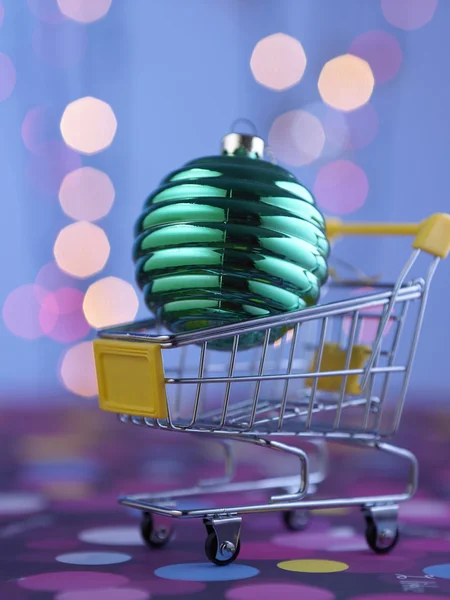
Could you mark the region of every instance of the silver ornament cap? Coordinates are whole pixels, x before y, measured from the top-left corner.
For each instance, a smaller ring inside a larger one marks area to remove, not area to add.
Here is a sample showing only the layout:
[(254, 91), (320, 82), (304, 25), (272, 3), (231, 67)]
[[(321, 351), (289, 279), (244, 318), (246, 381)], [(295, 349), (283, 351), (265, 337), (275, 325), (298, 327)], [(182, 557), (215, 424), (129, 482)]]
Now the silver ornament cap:
[(239, 150), (244, 150), (249, 154), (255, 155), (259, 158), (263, 158), (264, 155), (265, 143), (263, 139), (257, 136), (249, 134), (233, 133), (228, 133), (222, 140), (222, 154), (232, 155), (236, 154)]

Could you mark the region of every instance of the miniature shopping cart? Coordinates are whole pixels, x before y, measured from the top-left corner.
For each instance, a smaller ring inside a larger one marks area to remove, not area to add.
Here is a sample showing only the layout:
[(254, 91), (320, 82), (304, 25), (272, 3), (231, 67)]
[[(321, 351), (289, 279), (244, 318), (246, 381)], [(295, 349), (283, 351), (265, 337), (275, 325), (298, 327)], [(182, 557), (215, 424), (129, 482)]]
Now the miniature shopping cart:
[[(418, 463), (413, 453), (385, 442), (398, 430), (425, 309), (430, 284), (439, 260), (446, 257), (450, 249), (450, 215), (436, 214), (419, 224), (345, 224), (333, 219), (326, 223), (329, 239), (342, 235), (414, 235), (413, 251), (394, 286), (375, 281), (369, 290), (361, 291), (361, 282), (333, 282), (327, 289), (322, 305), (282, 315), (266, 317), (242, 323), (175, 335), (165, 332), (155, 321), (143, 321), (103, 330), (94, 343), (101, 409), (117, 413), (121, 421), (151, 429), (194, 433), (221, 442), (225, 450), (225, 477), (201, 482), (189, 489), (121, 497), (122, 504), (142, 511), (141, 532), (150, 546), (164, 545), (170, 538), (170, 530), (155, 527), (155, 516), (203, 519), (207, 532), (205, 549), (208, 559), (221, 566), (233, 562), (239, 554), (242, 516), (247, 513), (280, 511), (288, 528), (300, 529), (306, 524), (309, 510), (360, 506), (366, 520), (366, 540), (375, 553), (386, 553), (398, 543), (398, 504), (412, 497), (418, 484)], [(389, 495), (316, 499), (316, 493), (325, 475), (327, 443), (331, 442), (376, 450), (404, 460), (409, 468), (409, 480), (405, 491)], [(267, 478), (251, 482), (233, 482), (234, 464), (232, 449), (234, 442), (248, 443), (297, 457), (300, 469), (296, 476)], [(270, 494), (263, 503), (225, 503), (226, 494), (258, 490)], [(422, 252), (432, 257), (425, 278), (410, 280), (413, 266)], [(240, 350), (242, 335), (262, 331), (263, 342), (256, 348)], [(220, 494), (220, 505), (192, 505), (192, 498)], [(228, 339), (230, 351), (216, 351), (214, 341)], [(313, 453), (292, 444), (294, 438), (312, 447)], [(274, 342), (272, 331), (282, 332)], [(315, 458), (315, 469), (309, 467)]]

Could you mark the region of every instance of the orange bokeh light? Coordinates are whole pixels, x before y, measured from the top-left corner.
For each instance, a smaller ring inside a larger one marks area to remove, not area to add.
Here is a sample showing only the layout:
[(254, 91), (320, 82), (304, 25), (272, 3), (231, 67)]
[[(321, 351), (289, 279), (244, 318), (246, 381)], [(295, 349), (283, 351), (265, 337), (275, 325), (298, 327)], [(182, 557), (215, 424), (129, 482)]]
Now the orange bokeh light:
[(91, 97), (83, 97), (69, 104), (66, 108), (61, 119), (60, 127), (63, 138), (67, 145), (81, 153), (92, 154), (102, 151), (112, 143), (117, 129), (117, 121), (113, 111), (109, 104), (97, 98)]
[(115, 193), (114, 187), (108, 175), (98, 170), (91, 167), (83, 167), (67, 174), (62, 183), (59, 192), (59, 199), (64, 212), (70, 217), (77, 220), (94, 221), (104, 217), (110, 210), (114, 201)]
[(371, 69), (368, 63), (364, 60), (356, 56), (350, 54), (346, 54), (337, 57), (327, 62), (324, 66), (319, 77), (318, 86), (319, 92), (324, 102), (336, 109), (344, 111), (349, 111), (354, 110), (362, 106), (368, 102), (372, 94), (374, 87), (374, 77)]
[(131, 321), (135, 318), (139, 307), (139, 301), (133, 286), (129, 283), (117, 277), (106, 277), (95, 282), (89, 287), (86, 293), (83, 304), (83, 308), (85, 316), (90, 325), (97, 328), (105, 327)]
[(110, 252), (110, 245), (107, 237), (105, 233), (101, 228), (86, 221), (80, 221), (67, 226), (61, 230), (57, 237), (54, 247), (54, 256), (59, 268), (75, 277), (84, 278), (91, 276), (102, 270), (106, 263)]
[(63, 382), (67, 389), (76, 394), (85, 397), (94, 397), (97, 393), (97, 383), (92, 342), (85, 341), (72, 347), (64, 354), (62, 361), (60, 373)]
[(298, 83), (301, 79), (306, 68), (307, 61), (305, 53), (301, 44), (297, 39), (283, 33), (278, 33), (268, 36), (260, 40), (256, 45), (251, 56), (250, 65), (253, 74), (257, 82), (269, 88), (279, 91), (287, 89)]

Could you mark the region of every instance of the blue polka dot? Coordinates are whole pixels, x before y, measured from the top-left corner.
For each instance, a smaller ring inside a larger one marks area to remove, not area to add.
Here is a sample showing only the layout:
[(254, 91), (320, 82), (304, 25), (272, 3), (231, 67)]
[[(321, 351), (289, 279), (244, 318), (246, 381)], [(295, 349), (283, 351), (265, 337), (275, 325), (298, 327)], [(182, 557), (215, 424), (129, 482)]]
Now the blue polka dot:
[(424, 568), (423, 570), (425, 574), (440, 578), (446, 579), (450, 579), (450, 564), (441, 564), (439, 565), (435, 565)]
[(121, 553), (109, 552), (76, 552), (74, 553), (62, 554), (56, 557), (56, 561), (67, 564), (80, 565), (88, 565), (92, 566), (97, 565), (103, 565), (118, 564), (130, 561), (132, 557), (129, 555)]
[(237, 564), (231, 564), (224, 567), (220, 567), (210, 563), (187, 563), (183, 564), (179, 564), (162, 567), (155, 570), (155, 575), (161, 578), (172, 580), (209, 582), (212, 581), (230, 581), (246, 579), (253, 577), (259, 574), (259, 570), (249, 566)]

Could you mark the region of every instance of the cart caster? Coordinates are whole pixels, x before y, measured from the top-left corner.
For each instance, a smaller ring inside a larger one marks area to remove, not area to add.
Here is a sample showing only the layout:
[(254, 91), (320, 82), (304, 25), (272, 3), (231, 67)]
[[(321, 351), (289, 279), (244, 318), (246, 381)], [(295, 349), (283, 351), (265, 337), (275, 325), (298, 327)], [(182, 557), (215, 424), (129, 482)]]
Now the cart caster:
[(238, 517), (233, 518), (213, 519), (205, 519), (204, 521), (208, 534), (205, 544), (205, 553), (208, 560), (219, 566), (225, 566), (235, 561), (239, 554), (240, 550), (240, 528), (242, 519)]
[(149, 547), (156, 548), (161, 548), (172, 540), (174, 533), (173, 529), (164, 527), (155, 527), (153, 516), (150, 512), (143, 512), (141, 522), (141, 535), (144, 541)]
[(369, 546), (376, 554), (388, 554), (397, 544), (399, 539), (398, 516), (398, 505), (389, 505), (387, 506), (379, 506), (365, 507), (363, 511), (366, 521), (366, 539)]
[(310, 515), (309, 511), (300, 509), (293, 509), (282, 513), (282, 518), (285, 525), (288, 530), (293, 531), (302, 531), (306, 529), (309, 525), (310, 521)]

